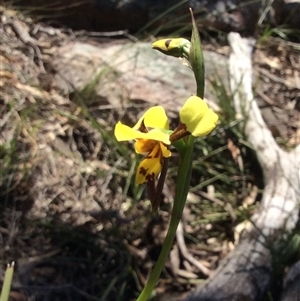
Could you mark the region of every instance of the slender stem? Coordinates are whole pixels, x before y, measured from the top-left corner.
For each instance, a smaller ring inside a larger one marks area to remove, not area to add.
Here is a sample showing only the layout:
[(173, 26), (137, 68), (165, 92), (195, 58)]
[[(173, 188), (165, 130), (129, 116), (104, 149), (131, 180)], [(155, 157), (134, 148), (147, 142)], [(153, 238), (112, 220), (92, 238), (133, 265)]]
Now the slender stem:
[[(187, 140), (184, 150), (180, 153), (180, 157), (178, 171), (178, 177), (176, 183), (177, 184), (173, 207), (169, 228), (158, 259), (146, 285), (137, 300), (138, 301), (147, 301), (147, 300), (154, 288), (160, 276), (162, 270), (172, 247), (178, 225), (180, 221), (185, 204), (190, 183), (192, 168), (192, 158), (194, 146), (194, 137), (190, 135)], [(190, 61), (195, 77), (197, 85), (197, 96), (203, 99), (204, 91), (204, 70), (203, 55), (201, 47), (200, 38), (195, 20), (191, 9), (190, 8), (192, 19), (193, 29), (192, 31), (190, 55)]]
[(137, 300), (138, 301), (146, 301), (150, 295), (154, 288), (159, 278), (161, 273), (169, 254), (172, 247), (178, 225), (181, 218), (182, 214), (185, 204), (190, 182), (192, 167), (192, 157), (194, 142), (194, 138), (191, 136), (189, 136), (184, 154), (179, 162), (178, 173), (179, 176), (177, 182), (176, 191), (170, 223), (167, 234), (165, 239), (158, 259), (147, 283)]

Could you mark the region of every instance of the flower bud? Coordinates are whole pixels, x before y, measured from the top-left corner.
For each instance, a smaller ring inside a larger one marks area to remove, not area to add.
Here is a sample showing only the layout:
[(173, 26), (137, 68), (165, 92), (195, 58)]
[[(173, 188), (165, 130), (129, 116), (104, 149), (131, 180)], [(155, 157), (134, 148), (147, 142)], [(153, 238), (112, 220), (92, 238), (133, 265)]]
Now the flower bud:
[(190, 46), (191, 44), (189, 40), (182, 38), (171, 38), (167, 39), (162, 39), (157, 41), (152, 44), (152, 48), (157, 50), (167, 55), (173, 56), (176, 57), (182, 57), (188, 59), (189, 59)]

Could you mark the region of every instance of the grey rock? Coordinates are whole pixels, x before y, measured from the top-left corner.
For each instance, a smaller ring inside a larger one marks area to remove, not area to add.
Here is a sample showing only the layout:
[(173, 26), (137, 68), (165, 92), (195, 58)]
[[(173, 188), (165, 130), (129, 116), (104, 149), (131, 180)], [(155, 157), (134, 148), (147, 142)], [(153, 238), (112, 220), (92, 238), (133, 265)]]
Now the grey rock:
[[(195, 93), (196, 89), (194, 76), (192, 70), (185, 66), (176, 58), (166, 56), (157, 51), (151, 49), (151, 43), (117, 43), (101, 45), (101, 47), (97, 47), (89, 44), (74, 42), (66, 45), (57, 50), (57, 54), (52, 64), (56, 74), (56, 81), (59, 88), (64, 94), (83, 89), (87, 85), (95, 81), (95, 90), (98, 96), (107, 100), (116, 107), (121, 106), (127, 102), (139, 100), (148, 102), (152, 104), (160, 104), (177, 111), (188, 97)], [(205, 51), (206, 73), (207, 78), (206, 97), (211, 100), (216, 98), (211, 92), (210, 81), (208, 80), (218, 74), (223, 80), (227, 78), (227, 58), (219, 54), (207, 51)]]

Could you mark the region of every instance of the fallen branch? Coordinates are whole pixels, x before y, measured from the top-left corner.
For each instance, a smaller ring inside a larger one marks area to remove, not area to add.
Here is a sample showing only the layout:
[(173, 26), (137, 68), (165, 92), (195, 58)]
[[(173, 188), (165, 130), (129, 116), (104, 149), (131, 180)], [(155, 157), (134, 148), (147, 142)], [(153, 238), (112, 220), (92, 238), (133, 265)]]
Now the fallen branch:
[(185, 243), (183, 232), (183, 227), (182, 222), (180, 222), (177, 229), (176, 236), (177, 243), (180, 250), (180, 252), (183, 258), (196, 267), (206, 276), (209, 276), (211, 273), (211, 271), (207, 268), (200, 262), (191, 255), (188, 250)]
[[(224, 301), (247, 300), (259, 300), (263, 297), (270, 285), (273, 272), (272, 263), (276, 255), (280, 254), (282, 243), (294, 229), (298, 220), (300, 193), (300, 146), (288, 153), (278, 146), (263, 119), (252, 92), (252, 64), (251, 57), (254, 44), (252, 40), (242, 38), (236, 33), (229, 33), (229, 40), (232, 50), (229, 62), (230, 74), (230, 83), (231, 89), (234, 94), (234, 107), (238, 118), (245, 118), (244, 130), (248, 140), (252, 145), (263, 170), (265, 187), (260, 207), (258, 211), (251, 219), (252, 226), (243, 233), (240, 242), (228, 257), (224, 259), (213, 275), (189, 297), (186, 301), (220, 300)], [(300, 299), (288, 299), (296, 301)]]

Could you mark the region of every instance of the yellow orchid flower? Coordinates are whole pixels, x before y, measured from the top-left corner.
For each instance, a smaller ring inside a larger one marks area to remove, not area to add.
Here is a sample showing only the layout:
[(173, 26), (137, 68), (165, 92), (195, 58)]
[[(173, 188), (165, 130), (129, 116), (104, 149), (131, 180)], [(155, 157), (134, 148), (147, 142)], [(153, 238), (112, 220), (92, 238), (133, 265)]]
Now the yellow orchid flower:
[(135, 140), (135, 151), (140, 154), (147, 154), (138, 167), (135, 180), (137, 184), (141, 184), (155, 180), (161, 172), (163, 159), (171, 156), (171, 153), (168, 147), (171, 143), (169, 139), (169, 123), (164, 109), (160, 106), (156, 106), (147, 110), (143, 116), (139, 120), (136, 125), (132, 128), (119, 122), (116, 124), (114, 133), (118, 141), (122, 141)]
[(180, 124), (173, 132), (169, 131), (169, 123), (164, 109), (160, 106), (153, 107), (147, 110), (144, 114), (132, 128), (119, 122), (116, 124), (114, 133), (118, 141), (124, 141), (135, 140), (135, 151), (139, 154), (147, 154), (141, 162), (138, 167), (135, 180), (137, 184), (141, 184), (153, 181), (157, 178), (161, 171), (164, 158), (168, 158), (172, 155), (168, 145), (190, 134), (196, 137), (202, 137), (208, 135), (216, 126), (218, 119), (218, 115), (212, 111), (202, 99), (196, 96), (191, 96), (185, 103), (179, 112), (180, 118)]

